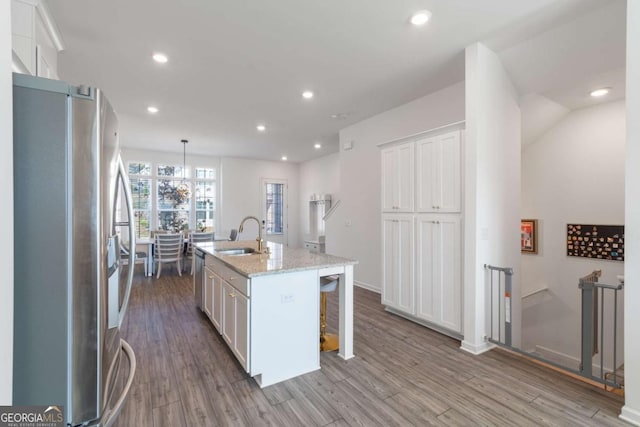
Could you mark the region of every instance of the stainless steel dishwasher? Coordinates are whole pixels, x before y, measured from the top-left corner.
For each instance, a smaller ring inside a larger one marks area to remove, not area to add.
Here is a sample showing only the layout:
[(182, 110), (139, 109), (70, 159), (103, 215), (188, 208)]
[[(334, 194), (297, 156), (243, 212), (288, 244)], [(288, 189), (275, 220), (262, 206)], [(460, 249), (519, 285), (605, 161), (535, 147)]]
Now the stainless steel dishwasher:
[(202, 310), (203, 306), (203, 300), (202, 302), (203, 294), (203, 271), (205, 256), (204, 252), (197, 247), (194, 252), (195, 260), (194, 285), (194, 292), (195, 300), (197, 307)]

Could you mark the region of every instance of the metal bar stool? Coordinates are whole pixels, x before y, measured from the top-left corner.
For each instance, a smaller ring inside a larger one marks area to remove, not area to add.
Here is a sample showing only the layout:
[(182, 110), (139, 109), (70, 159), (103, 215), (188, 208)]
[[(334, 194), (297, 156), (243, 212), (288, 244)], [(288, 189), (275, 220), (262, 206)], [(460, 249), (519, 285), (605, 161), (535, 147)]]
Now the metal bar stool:
[(320, 277), (321, 306), (320, 311), (320, 351), (325, 352), (334, 351), (339, 349), (339, 339), (338, 335), (326, 333), (327, 324), (326, 319), (327, 292), (333, 292), (337, 289), (339, 276)]

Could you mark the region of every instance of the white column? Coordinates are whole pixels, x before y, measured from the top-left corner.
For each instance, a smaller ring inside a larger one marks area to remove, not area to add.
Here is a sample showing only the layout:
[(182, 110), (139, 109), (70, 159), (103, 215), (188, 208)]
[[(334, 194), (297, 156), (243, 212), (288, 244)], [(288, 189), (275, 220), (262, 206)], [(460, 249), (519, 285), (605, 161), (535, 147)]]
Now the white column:
[(485, 264), (514, 268), (512, 299), (513, 303), (512, 312), (513, 344), (517, 346), (520, 341), (520, 293), (518, 276), (520, 268), (520, 167), (521, 139), (519, 97), (498, 55), (479, 42), (466, 48), (466, 113), (465, 162), (465, 213), (464, 320), (462, 349), (477, 354), (490, 348), (484, 340), (487, 311)]
[(637, 306), (640, 299), (640, 170), (640, 105), (640, 38), (640, 2), (636, 0), (627, 1), (627, 55), (626, 84), (627, 130), (625, 180), (625, 306), (624, 314), (625, 370), (625, 404), (619, 417), (640, 427), (640, 328), (640, 311)]
[(344, 273), (340, 275), (339, 286), (339, 346), (338, 355), (345, 360), (354, 357), (353, 350), (353, 316), (354, 312), (353, 303), (353, 265), (345, 265), (344, 269)]
[(0, 344), (0, 398), (0, 405), (10, 405), (12, 401), (13, 317), (13, 177), (12, 150), (13, 144), (12, 119), (12, 87), (11, 60), (12, 56), (11, 31), (11, 1), (0, 1), (0, 197), (3, 202), (3, 209), (0, 209), (0, 240), (3, 246), (3, 254), (0, 258), (0, 269), (2, 276), (0, 283)]

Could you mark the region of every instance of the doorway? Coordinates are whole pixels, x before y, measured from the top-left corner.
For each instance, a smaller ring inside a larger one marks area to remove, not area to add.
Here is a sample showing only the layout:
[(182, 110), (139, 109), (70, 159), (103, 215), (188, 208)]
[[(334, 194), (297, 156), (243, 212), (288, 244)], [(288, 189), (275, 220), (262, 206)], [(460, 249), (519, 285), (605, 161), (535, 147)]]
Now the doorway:
[(265, 240), (282, 244), (288, 247), (288, 201), (287, 196), (288, 184), (286, 180), (270, 179), (262, 179), (261, 186), (261, 210), (262, 214)]

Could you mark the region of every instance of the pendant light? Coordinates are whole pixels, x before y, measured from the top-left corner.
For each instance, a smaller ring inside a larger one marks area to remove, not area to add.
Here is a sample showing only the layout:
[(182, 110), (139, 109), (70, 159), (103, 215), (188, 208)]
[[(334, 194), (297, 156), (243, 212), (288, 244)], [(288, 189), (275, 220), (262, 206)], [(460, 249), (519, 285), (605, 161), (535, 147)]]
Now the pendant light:
[(188, 140), (184, 139), (182, 139), (181, 142), (183, 145), (183, 162), (182, 179), (183, 184), (185, 181), (186, 161), (186, 145), (188, 142)]
[(184, 199), (188, 199), (190, 196), (190, 191), (189, 187), (186, 182), (186, 145), (189, 141), (185, 139), (182, 139), (181, 142), (183, 145), (183, 160), (182, 179), (181, 183), (177, 186), (177, 190)]

